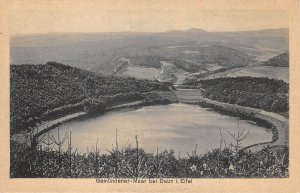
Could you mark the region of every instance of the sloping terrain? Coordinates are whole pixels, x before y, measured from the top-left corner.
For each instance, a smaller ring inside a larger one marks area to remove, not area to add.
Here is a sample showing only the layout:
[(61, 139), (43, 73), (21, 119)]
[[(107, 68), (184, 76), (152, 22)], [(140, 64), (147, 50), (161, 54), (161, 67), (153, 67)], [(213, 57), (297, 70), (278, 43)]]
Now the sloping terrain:
[[(57, 61), (65, 64), (108, 75), (114, 74), (128, 76), (128, 73), (123, 74), (126, 67), (131, 64), (119, 58), (125, 58), (133, 65), (140, 66), (151, 67), (161, 70), (161, 62), (166, 61), (174, 64), (177, 71), (176, 78), (181, 79), (183, 77), (198, 78), (212, 74), (216, 72), (249, 65), (261, 61), (265, 61), (283, 52), (288, 49), (288, 29), (281, 29), (238, 32), (208, 32), (198, 29), (192, 29), (184, 31), (175, 30), (159, 33), (130, 33), (126, 32), (112, 33), (58, 33), (15, 36), (11, 38), (11, 64), (40, 64), (49, 61)], [(140, 74), (134, 77), (138, 78), (143, 77), (143, 69)]]
[(246, 106), (273, 112), (284, 112), (288, 111), (289, 107), (288, 103), (288, 95), (289, 85), (282, 80), (278, 80), (266, 78), (242, 77), (237, 77), (233, 78), (232, 77), (228, 78), (219, 78), (207, 80), (202, 80), (189, 83), (185, 85), (198, 86), (201, 88), (201, 93), (203, 97), (209, 99), (232, 104), (237, 104), (242, 106)]
[(72, 113), (87, 107), (97, 106), (98, 104), (105, 105), (118, 102), (124, 102), (132, 100), (141, 99), (143, 93), (169, 89), (158, 82), (139, 80), (133, 78), (129, 78), (99, 75), (99, 74), (57, 63), (52, 62), (44, 65), (11, 65), (10, 74), (11, 74), (10, 81), (10, 119), (12, 132), (26, 129), (26, 125), (30, 125), (30, 119), (42, 119), (41, 115), (45, 113), (51, 116), (51, 110), (56, 110), (55, 116), (67, 113)]
[(267, 77), (282, 80), (286, 82), (289, 82), (289, 68), (287, 67), (282, 67), (266, 66), (262, 66), (258, 65), (256, 66), (252, 66), (248, 68), (245, 68), (241, 70), (233, 72), (227, 74), (228, 77), (240, 77), (244, 76), (257, 77)]
[(290, 53), (286, 52), (284, 53), (283, 53), (270, 59), (269, 60), (262, 63), (264, 65), (268, 66), (283, 67), (289, 67), (289, 54)]
[(207, 76), (202, 79), (209, 79), (223, 77), (241, 77), (245, 76), (256, 77), (267, 77), (282, 80), (288, 83), (289, 81), (289, 54), (287, 51), (269, 59), (265, 61), (255, 63), (244, 67), (240, 67), (217, 73)]

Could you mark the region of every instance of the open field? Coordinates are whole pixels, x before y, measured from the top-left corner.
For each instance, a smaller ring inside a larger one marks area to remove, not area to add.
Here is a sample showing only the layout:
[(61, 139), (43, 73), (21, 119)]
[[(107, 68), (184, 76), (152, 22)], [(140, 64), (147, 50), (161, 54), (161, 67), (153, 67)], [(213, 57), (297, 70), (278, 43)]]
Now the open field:
[(248, 76), (255, 77), (267, 77), (274, 78), (282, 80), (286, 81), (284, 82), (289, 82), (289, 68), (287, 67), (282, 67), (264, 66), (256, 66), (249, 68), (245, 68), (239, 71), (237, 71), (227, 74), (228, 77)]
[(147, 79), (152, 80), (156, 79), (154, 77), (158, 75), (160, 72), (160, 70), (156, 68), (152, 67), (147, 67), (135, 65), (129, 65), (122, 73), (123, 75), (133, 77), (140, 79)]
[(287, 67), (280, 67), (268, 66), (258, 65), (257, 63), (255, 64), (244, 67), (236, 68), (212, 74), (200, 79), (213, 79), (217, 78), (234, 77), (250, 76), (251, 77), (266, 77), (273, 78), (285, 81), (285, 82), (289, 82), (289, 68)]
[(208, 64), (206, 65), (206, 69), (209, 71), (214, 71), (219, 70), (223, 68), (225, 68), (216, 63), (211, 63), (213, 64)]

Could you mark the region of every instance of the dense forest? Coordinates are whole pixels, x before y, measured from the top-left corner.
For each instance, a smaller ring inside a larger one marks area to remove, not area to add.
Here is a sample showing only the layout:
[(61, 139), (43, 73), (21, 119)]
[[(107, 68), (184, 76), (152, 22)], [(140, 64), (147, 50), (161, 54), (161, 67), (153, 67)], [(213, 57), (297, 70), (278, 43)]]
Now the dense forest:
[(10, 116), (11, 134), (22, 131), (37, 122), (54, 116), (85, 110), (92, 113), (96, 110), (102, 111), (105, 106), (116, 103), (143, 99), (144, 93), (156, 91), (168, 90), (169, 84), (143, 80), (138, 80), (134, 78), (125, 78), (110, 76), (106, 76), (54, 62), (48, 62), (47, 64), (31, 65), (11, 65), (10, 70), (10, 97), (11, 111)]
[(281, 80), (265, 78), (247, 77), (239, 77), (233, 78), (219, 78), (215, 79), (203, 80), (187, 83), (187, 85), (196, 86), (200, 86), (202, 95), (207, 98), (218, 101), (252, 107), (274, 112), (284, 112), (288, 111), (289, 107), (288, 94), (288, 84)]

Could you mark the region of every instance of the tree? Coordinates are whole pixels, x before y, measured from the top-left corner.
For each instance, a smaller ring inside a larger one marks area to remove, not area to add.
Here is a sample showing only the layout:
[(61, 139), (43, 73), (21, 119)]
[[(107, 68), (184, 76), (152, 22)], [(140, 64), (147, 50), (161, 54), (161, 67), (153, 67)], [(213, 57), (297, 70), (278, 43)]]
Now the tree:
[(86, 99), (83, 104), (84, 104), (84, 111), (88, 113), (101, 113), (105, 112), (106, 108), (106, 107), (105, 103), (101, 100), (100, 99), (88, 98), (90, 99)]

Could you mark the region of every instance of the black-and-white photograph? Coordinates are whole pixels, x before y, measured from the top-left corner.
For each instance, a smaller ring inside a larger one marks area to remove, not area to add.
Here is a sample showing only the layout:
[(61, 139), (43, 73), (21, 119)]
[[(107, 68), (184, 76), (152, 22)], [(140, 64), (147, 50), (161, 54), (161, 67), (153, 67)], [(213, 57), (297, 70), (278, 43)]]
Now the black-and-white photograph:
[(103, 10), (99, 7), (93, 7), (80, 15), (77, 10), (59, 10), (55, 12), (26, 9), (10, 13), (11, 24), (10, 49), (10, 178), (123, 178), (133, 179), (142, 178), (148, 179), (193, 178), (289, 178), (289, 15), (287, 11), (273, 10), (196, 10), (186, 11), (161, 9), (129, 10)]

